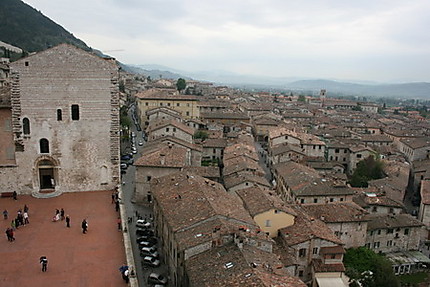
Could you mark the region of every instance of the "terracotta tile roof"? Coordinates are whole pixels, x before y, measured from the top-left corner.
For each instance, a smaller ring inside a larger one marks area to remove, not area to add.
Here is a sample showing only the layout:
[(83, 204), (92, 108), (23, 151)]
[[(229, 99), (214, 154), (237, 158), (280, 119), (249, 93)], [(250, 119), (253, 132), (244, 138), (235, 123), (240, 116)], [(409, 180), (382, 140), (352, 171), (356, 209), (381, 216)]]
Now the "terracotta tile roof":
[(173, 120), (167, 120), (155, 121), (150, 123), (147, 129), (147, 133), (149, 134), (157, 130), (162, 129), (169, 126), (172, 126), (181, 130), (191, 135), (194, 135), (194, 129), (184, 124), (177, 121), (177, 120), (171, 119)]
[(230, 112), (224, 111), (226, 112), (201, 112), (200, 115), (202, 119), (225, 119), (244, 120), (249, 120), (249, 115), (248, 117), (245, 113), (236, 111), (234, 112)]
[(369, 219), (368, 226), (368, 231), (379, 229), (395, 228), (402, 227), (418, 227), (423, 226), (423, 223), (419, 221), (410, 215), (408, 214), (398, 214), (394, 215), (390, 214), (370, 214), (365, 217)]
[(338, 263), (326, 264), (325, 265), (321, 259), (313, 259), (312, 262), (315, 272), (321, 273), (332, 272), (345, 272), (345, 268), (343, 264), (344, 263)]
[(257, 175), (265, 175), (264, 171), (260, 166), (258, 162), (254, 161), (254, 160), (244, 156), (240, 157), (239, 157), (232, 159), (231, 159), (224, 163), (223, 175), (226, 176), (236, 173), (241, 172), (248, 172)]
[(271, 155), (274, 156), (286, 153), (291, 151), (292, 152), (298, 153), (304, 156), (305, 156), (304, 150), (297, 145), (289, 144), (286, 143), (284, 144), (277, 145), (271, 148)]
[(234, 175), (226, 176), (224, 178), (224, 184), (227, 189), (229, 189), (233, 187), (241, 184), (247, 182), (252, 184), (253, 183), (263, 186), (268, 187), (270, 187), (270, 184), (265, 177), (249, 174), (236, 175), (232, 174)]
[(302, 208), (310, 215), (321, 220), (326, 223), (349, 222), (359, 222), (366, 221), (363, 217), (369, 213), (354, 202), (331, 202), (326, 204), (301, 204)]
[(361, 193), (354, 196), (353, 201), (363, 208), (367, 208), (367, 207), (376, 205), (377, 206), (384, 206), (391, 207), (404, 208), (404, 207), (403, 203), (397, 201), (386, 196), (370, 193), (371, 194)]
[(400, 140), (402, 143), (413, 149), (417, 149), (426, 147), (430, 147), (430, 137), (420, 137), (416, 138), (412, 138), (404, 139)]
[(274, 209), (280, 210), (293, 215), (296, 215), (295, 211), (287, 205), (283, 204), (281, 200), (277, 197), (276, 193), (268, 191), (256, 186), (236, 191), (236, 193), (241, 199), (244, 205), (245, 209), (249, 211), (250, 215), (253, 217), (261, 213)]
[(222, 216), (251, 225), (256, 226), (249, 214), (243, 207), (239, 199), (231, 194), (228, 194), (222, 185), (199, 176), (180, 172), (174, 174), (162, 177), (151, 181), (151, 188), (154, 198), (162, 212), (165, 219), (174, 232), (202, 222), (210, 218), (217, 216)]
[(208, 138), (202, 142), (203, 148), (225, 148), (227, 145), (227, 140), (222, 138)]
[(174, 117), (182, 119), (181, 117), (181, 113), (175, 110), (168, 107), (155, 107), (157, 108), (150, 109), (145, 111), (145, 114), (148, 116), (159, 112), (168, 114)]
[(282, 178), (285, 183), (291, 190), (291, 192), (297, 196), (313, 196), (336, 195), (351, 195), (355, 193), (354, 189), (344, 186), (337, 186), (327, 178), (323, 178), (316, 170), (295, 162), (289, 161), (276, 164), (274, 166), (277, 175)]
[(192, 164), (188, 158), (187, 149), (179, 146), (175, 146), (163, 144), (157, 148), (157, 149), (145, 152), (143, 152), (140, 158), (135, 161), (134, 166), (142, 166), (165, 167), (175, 167), (179, 168)]
[(165, 143), (170, 144), (181, 146), (197, 151), (202, 152), (202, 146), (191, 143), (172, 136), (165, 136), (152, 141), (147, 142), (143, 149), (145, 153), (146, 149), (151, 150), (158, 147), (161, 143)]
[(272, 286), (287, 287), (305, 287), (306, 285), (296, 277), (289, 276), (284, 268), (280, 267), (280, 262), (275, 258), (274, 254), (264, 252), (252, 247), (246, 246), (240, 250), (236, 245), (230, 244), (222, 247), (215, 248), (195, 256), (186, 261), (185, 267), (190, 282), (190, 286), (215, 287), (222, 287), (226, 286), (237, 287), (247, 286), (252, 287), (268, 287)]
[(321, 247), (320, 250), (320, 254), (345, 254), (345, 249), (341, 246), (331, 246), (329, 247)]
[(220, 171), (219, 167), (213, 166), (187, 166), (183, 168), (182, 171), (186, 173), (194, 174), (207, 178), (220, 178)]
[(292, 246), (310, 240), (314, 238), (318, 238), (338, 244), (343, 244), (339, 238), (335, 236), (333, 232), (325, 223), (318, 219), (312, 217), (306, 214), (303, 209), (299, 206), (293, 206), (297, 214), (298, 214), (293, 225), (280, 230), (281, 234), (285, 241), (288, 246)]

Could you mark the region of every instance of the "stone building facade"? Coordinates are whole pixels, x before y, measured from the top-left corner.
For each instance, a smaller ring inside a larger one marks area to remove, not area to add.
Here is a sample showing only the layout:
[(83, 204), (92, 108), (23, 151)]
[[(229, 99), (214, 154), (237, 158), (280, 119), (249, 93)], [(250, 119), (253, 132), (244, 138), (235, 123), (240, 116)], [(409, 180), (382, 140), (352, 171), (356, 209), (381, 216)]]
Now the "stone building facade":
[(12, 128), (15, 151), (15, 167), (2, 169), (0, 176), (0, 189), (7, 191), (12, 181), (17, 193), (28, 194), (54, 193), (113, 189), (119, 184), (119, 108), (118, 67), (113, 61), (104, 59), (67, 44), (62, 44), (52, 48), (19, 60), (11, 64), (12, 88), (11, 93)]

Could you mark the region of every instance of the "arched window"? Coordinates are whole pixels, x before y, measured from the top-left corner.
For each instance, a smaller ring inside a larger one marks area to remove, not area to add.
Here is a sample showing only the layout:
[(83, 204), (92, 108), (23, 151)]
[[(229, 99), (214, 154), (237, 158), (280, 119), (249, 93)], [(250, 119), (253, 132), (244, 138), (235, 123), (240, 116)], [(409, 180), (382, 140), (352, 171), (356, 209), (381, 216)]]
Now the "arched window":
[(29, 135), (30, 133), (30, 122), (28, 118), (24, 118), (23, 121), (23, 131), (24, 135)]
[(39, 143), (40, 143), (40, 153), (49, 153), (49, 141), (47, 139), (43, 138), (44, 139), (41, 139)]

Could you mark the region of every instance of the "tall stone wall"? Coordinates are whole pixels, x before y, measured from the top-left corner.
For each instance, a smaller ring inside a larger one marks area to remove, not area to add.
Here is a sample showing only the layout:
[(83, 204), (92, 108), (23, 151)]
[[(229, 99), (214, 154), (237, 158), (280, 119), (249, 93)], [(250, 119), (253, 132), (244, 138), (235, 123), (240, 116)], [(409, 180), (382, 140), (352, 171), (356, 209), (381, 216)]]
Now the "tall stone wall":
[[(114, 189), (119, 183), (119, 97), (117, 68), (115, 64), (67, 44), (63, 44), (10, 64), (13, 73), (12, 82), (12, 127), (15, 138), (17, 171), (16, 176), (17, 191), (21, 193), (37, 192), (40, 188), (39, 163), (43, 160), (48, 160), (55, 165), (55, 189), (64, 192), (97, 190)], [(40, 147), (40, 139), (47, 139), (49, 143), (49, 152), (42, 153)], [(30, 134), (23, 135), (23, 121), (24, 117), (30, 121)], [(72, 105), (79, 105), (79, 120), (72, 120)], [(58, 117), (58, 110), (61, 110), (61, 121)], [(1, 181), (12, 179), (4, 179), (0, 176)]]

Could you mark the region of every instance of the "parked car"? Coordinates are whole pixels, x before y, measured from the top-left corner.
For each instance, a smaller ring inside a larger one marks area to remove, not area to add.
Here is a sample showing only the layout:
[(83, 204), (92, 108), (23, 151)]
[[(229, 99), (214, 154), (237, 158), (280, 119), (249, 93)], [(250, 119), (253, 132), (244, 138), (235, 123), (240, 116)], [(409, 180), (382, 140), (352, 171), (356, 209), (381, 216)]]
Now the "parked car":
[(131, 155), (127, 154), (121, 156), (121, 160), (129, 160), (133, 157)]
[(136, 238), (136, 242), (138, 243), (142, 241), (146, 241), (152, 243), (154, 245), (156, 245), (158, 243), (158, 239), (154, 237), (150, 236), (140, 236)]
[(139, 146), (143, 146), (143, 142), (141, 140), (138, 144)]
[(136, 235), (139, 236), (154, 236), (154, 231), (150, 229), (142, 228), (137, 228), (136, 231)]
[(138, 243), (140, 248), (141, 247), (155, 247), (156, 243), (155, 244), (151, 242), (147, 241), (139, 241)]
[(142, 219), (140, 219), (136, 221), (136, 227), (141, 228), (149, 228), (153, 225), (151, 223)]
[(137, 150), (132, 150), (132, 154), (137, 154)]
[(136, 137), (136, 136), (135, 132), (132, 132), (131, 135), (132, 137)]
[(148, 277), (148, 284), (157, 284), (166, 285), (167, 283), (167, 277), (164, 276), (164, 275), (156, 273), (151, 273)]
[(155, 247), (142, 247), (140, 250), (140, 255), (144, 257), (146, 256), (150, 256), (155, 258), (159, 258), (159, 254)]
[(127, 169), (128, 165), (127, 163), (121, 163), (120, 166), (121, 169)]
[(151, 266), (152, 267), (158, 267), (160, 266), (160, 262), (157, 258), (150, 256), (145, 256), (143, 259), (142, 264)]

